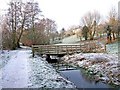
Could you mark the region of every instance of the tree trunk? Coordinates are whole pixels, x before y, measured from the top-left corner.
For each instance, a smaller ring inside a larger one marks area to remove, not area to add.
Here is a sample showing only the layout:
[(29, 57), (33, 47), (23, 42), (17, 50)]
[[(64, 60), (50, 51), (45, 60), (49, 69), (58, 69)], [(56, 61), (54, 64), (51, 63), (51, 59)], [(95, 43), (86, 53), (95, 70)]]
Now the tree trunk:
[(20, 48), (20, 40), (23, 33), (23, 30), (25, 22), (25, 13), (24, 15), (22, 23), (21, 30), (21, 31), (17, 41), (17, 47)]
[(17, 42), (17, 48), (20, 48), (20, 44), (21, 43)]
[(87, 36), (85, 36), (85, 40), (87, 40)]
[(115, 33), (113, 31), (112, 35), (113, 33), (113, 40), (115, 40)]
[(91, 29), (89, 33), (90, 37), (90, 40), (93, 40), (93, 37)]
[(17, 32), (13, 31), (12, 40), (13, 38), (12, 45), (12, 50), (15, 50), (16, 48), (16, 33)]
[[(17, 27), (16, 21), (17, 22), (17, 16), (16, 16), (16, 11), (15, 11), (15, 14), (12, 13), (12, 20), (14, 21), (12, 22), (12, 29), (13, 29), (13, 48), (12, 48), (14, 50), (16, 49), (17, 43), (16, 43), (16, 27)], [(16, 3), (15, 3), (15, 10), (16, 10)], [(13, 15), (15, 15), (13, 16)]]

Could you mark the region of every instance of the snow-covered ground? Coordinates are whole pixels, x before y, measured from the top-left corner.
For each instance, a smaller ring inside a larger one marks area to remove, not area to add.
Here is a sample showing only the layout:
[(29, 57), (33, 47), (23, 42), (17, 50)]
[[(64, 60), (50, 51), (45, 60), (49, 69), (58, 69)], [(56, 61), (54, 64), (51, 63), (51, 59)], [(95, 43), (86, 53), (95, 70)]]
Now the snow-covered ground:
[(67, 56), (67, 55), (62, 58), (63, 62), (70, 64), (86, 69), (86, 71), (89, 71), (87, 72), (93, 75), (95, 75), (96, 82), (97, 81), (99, 81), (100, 80), (107, 83), (112, 84), (119, 85), (120, 87), (120, 65), (119, 61), (120, 62), (118, 58), (118, 54), (112, 54), (96, 53), (88, 53), (84, 54), (80, 53), (82, 54), (77, 54), (69, 56)]
[(75, 88), (74, 84), (60, 76), (53, 67), (49, 64), (48, 63), (48, 62), (43, 59), (39, 57), (35, 58), (30, 58), (29, 61), (31, 67), (32, 67), (30, 71), (29, 70), (30, 81), (34, 83), (29, 84), (29, 87), (34, 88), (38, 87), (53, 88)]
[(4, 64), (5, 65), (1, 67), (0, 72), (0, 89), (1, 87), (4, 88), (40, 88), (44, 87), (49, 88), (75, 88), (74, 84), (60, 76), (50, 64), (49, 64), (44, 60), (42, 60), (42, 58), (36, 56), (35, 58), (32, 58), (31, 50), (25, 49), (26, 48), (18, 50), (10, 51), (4, 51), (4, 53), (1, 53), (0, 58), (0, 62), (2, 62), (1, 66), (2, 65)]
[[(2, 51), (0, 51), (0, 89), (1, 87), (6, 88), (26, 88), (24, 87), (31, 88), (40, 88), (44, 87), (49, 88), (75, 88), (75, 85), (71, 82), (67, 80), (60, 76), (52, 66), (53, 65), (48, 64), (45, 60), (38, 56), (35, 56), (35, 58), (32, 57), (32, 54), (30, 48), (22, 47), (22, 49), (18, 50), (11, 51), (5, 50), (2, 54)], [(88, 53), (84, 54), (80, 53), (81, 54), (76, 54), (69, 56), (65, 56), (62, 58), (64, 62), (80, 67), (86, 69), (87, 72), (95, 76), (95, 80), (97, 81), (101, 80), (108, 83), (112, 83), (118, 85), (120, 85), (120, 62), (117, 54), (112, 54), (94, 53)]]
[(108, 44), (106, 46), (107, 53), (111, 53), (114, 54), (114, 53), (118, 54), (119, 53), (120, 43), (120, 42), (114, 42), (116, 43)]

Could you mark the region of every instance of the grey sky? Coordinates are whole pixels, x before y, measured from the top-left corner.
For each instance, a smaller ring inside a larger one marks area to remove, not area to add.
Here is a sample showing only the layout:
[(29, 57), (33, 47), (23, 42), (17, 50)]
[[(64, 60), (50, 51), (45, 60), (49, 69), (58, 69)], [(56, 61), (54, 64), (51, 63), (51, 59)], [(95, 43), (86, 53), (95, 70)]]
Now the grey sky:
[[(106, 18), (108, 13), (111, 8), (111, 7), (115, 6), (117, 10), (118, 8), (118, 1), (120, 0), (34, 0), (37, 1), (39, 3), (40, 7), (43, 12), (44, 16), (49, 18), (55, 20), (58, 26), (58, 30), (59, 30), (63, 27), (67, 29), (69, 27), (72, 25), (78, 25), (80, 24), (80, 20), (83, 15), (89, 11), (93, 11), (95, 10), (99, 11), (102, 16), (104, 16), (104, 18)], [(7, 8), (7, 3), (11, 0), (0, 0), (1, 4), (0, 2), (0, 10), (4, 8)]]

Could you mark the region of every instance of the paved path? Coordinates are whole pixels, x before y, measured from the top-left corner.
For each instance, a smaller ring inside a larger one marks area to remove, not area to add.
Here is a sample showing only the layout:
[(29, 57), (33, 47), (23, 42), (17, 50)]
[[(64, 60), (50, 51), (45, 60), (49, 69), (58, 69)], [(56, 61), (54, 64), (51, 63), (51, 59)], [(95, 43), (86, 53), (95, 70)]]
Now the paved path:
[(28, 52), (27, 52), (23, 50), (20, 50), (12, 56), (11, 57), (11, 58), (8, 63), (2, 70), (2, 88), (23, 88), (27, 87), (28, 81), (28, 72), (27, 72), (28, 70), (27, 63), (28, 65), (27, 61), (29, 57), (29, 56)]

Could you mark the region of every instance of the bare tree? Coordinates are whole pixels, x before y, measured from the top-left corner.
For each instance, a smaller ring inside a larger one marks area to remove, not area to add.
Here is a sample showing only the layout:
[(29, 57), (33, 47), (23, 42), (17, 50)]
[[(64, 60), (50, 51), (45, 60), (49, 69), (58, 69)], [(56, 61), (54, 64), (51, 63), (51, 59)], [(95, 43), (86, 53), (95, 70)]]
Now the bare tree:
[(11, 44), (14, 44), (10, 41), (12, 41), (12, 33), (9, 29), (9, 27), (7, 23), (7, 18), (5, 18), (2, 20), (1, 27), (0, 25), (2, 32), (2, 48), (5, 49), (10, 49), (14, 46)]
[(6, 16), (7, 16), (7, 23), (9, 27), (9, 30), (13, 31), (12, 32), (12, 49), (15, 49), (16, 47), (16, 41), (17, 37), (16, 32), (17, 31), (19, 22), (18, 23), (19, 17), (19, 2), (15, 1), (11, 1), (9, 4), (9, 7), (8, 12)]
[(65, 29), (63, 27), (60, 31), (60, 35), (61, 39), (63, 39), (65, 34)]
[[(32, 37), (29, 39), (32, 40), (32, 44), (39, 44), (39, 41), (43, 39), (44, 39), (44, 42), (41, 43), (44, 43), (49, 44), (50, 43), (50, 39), (53, 39), (54, 41), (56, 30), (57, 30), (57, 26), (54, 20), (52, 20), (47, 18), (42, 20), (39, 19), (41, 15), (41, 11), (37, 2), (34, 2), (34, 0), (28, 1), (30, 2), (23, 3), (22, 0), (11, 0), (9, 4), (9, 8), (7, 14), (6, 12), (5, 19), (6, 19), (3, 25), (3, 27), (5, 34), (4, 36), (7, 35), (11, 37), (10, 40), (11, 38), (11, 47), (12, 45), (11, 49), (17, 49), (15, 48), (20, 47), (19, 43), (20, 43), (22, 35), (26, 33), (30, 34), (27, 36), (30, 37), (28, 36)], [(31, 30), (29, 31), (24, 31), (26, 30)], [(39, 39), (40, 38), (42, 39)], [(40, 40), (37, 40), (38, 39)]]
[[(35, 23), (34, 30), (35, 28), (34, 33), (35, 34), (34, 39), (35, 39), (34, 44), (50, 44), (50, 40), (53, 40), (56, 36), (55, 32), (56, 34), (56, 26), (55, 22), (51, 20), (52, 21), (48, 23), (48, 20), (47, 22), (48, 19), (43, 19), (45, 18), (42, 19)], [(33, 29), (31, 26), (31, 29), (30, 27), (28, 31), (24, 31), (26, 32), (23, 34), (22, 42), (26, 43), (26, 41), (29, 45), (32, 44), (27, 42), (27, 41), (31, 41), (29, 42), (33, 41)]]
[(83, 36), (85, 39), (86, 41), (88, 38), (88, 30), (89, 30), (87, 26), (85, 26), (82, 28), (82, 32)]
[(57, 26), (54, 20), (53, 20), (46, 18), (44, 22), (45, 28), (45, 33), (47, 36), (47, 44), (51, 44), (50, 43), (51, 38), (53, 41), (55, 37), (54, 38), (54, 34), (55, 34), (57, 30)]
[(101, 17), (99, 12), (95, 11), (93, 12), (89, 12), (83, 16), (81, 20), (83, 25), (88, 27), (89, 31), (90, 40), (91, 39), (93, 39), (96, 31), (98, 29), (96, 29), (98, 24), (99, 24)]
[(33, 1), (27, 2), (26, 6), (26, 10), (28, 14), (28, 18), (30, 19), (27, 19), (28, 24), (26, 24), (30, 27), (28, 28), (32, 28), (33, 32), (33, 44), (35, 44), (35, 21), (36, 23), (39, 19), (39, 17), (41, 13), (40, 14), (41, 11), (37, 2), (34, 2), (34, 0)]
[(26, 16), (26, 12), (24, 11), (25, 9), (25, 3), (22, 2), (22, 0), (11, 0), (9, 4), (9, 7), (7, 15), (6, 13), (7, 21), (8, 22), (6, 22), (9, 27), (10, 32), (11, 30), (12, 36), (12, 47), (13, 45), (12, 49), (16, 49), (16, 47), (20, 47), (19, 43), (22, 35), (25, 24)]
[(16, 40), (17, 47), (20, 47), (20, 40), (24, 30), (25, 30), (26, 26), (26, 21), (28, 18), (27, 13), (28, 15), (28, 11), (26, 9), (26, 4), (21, 2), (20, 0), (19, 4), (20, 2), (19, 6), (20, 4), (19, 9), (19, 22), (18, 20), (19, 24), (19, 27), (17, 31), (17, 42)]
[(0, 48), (2, 51), (2, 21), (3, 23), (2, 15), (0, 15)]
[(86, 13), (82, 18), (82, 22), (84, 26), (85, 25), (89, 27), (91, 30), (92, 26), (92, 25), (94, 18), (93, 14), (90, 12)]
[(117, 13), (115, 7), (112, 7), (108, 15), (108, 23), (107, 21), (108, 25), (110, 25), (112, 29), (112, 32), (111, 30), (113, 40), (115, 40), (116, 36), (115, 38), (115, 32), (117, 36), (118, 32), (118, 28), (117, 30), (118, 24), (118, 20)]
[[(30, 28), (32, 28), (33, 32), (34, 35), (34, 28), (36, 20), (38, 20), (39, 16), (37, 15), (40, 14), (40, 11), (38, 3), (33, 1), (28, 2), (24, 3), (23, 4), (22, 0), (11, 0), (9, 4), (9, 8), (7, 13), (6, 15), (6, 19), (7, 17), (6, 23), (9, 28), (8, 30), (11, 32), (12, 36), (12, 41), (11, 39), (12, 43), (12, 49), (16, 49), (16, 47), (20, 47), (20, 41), (24, 30)], [(33, 37), (34, 39), (34, 36)]]

